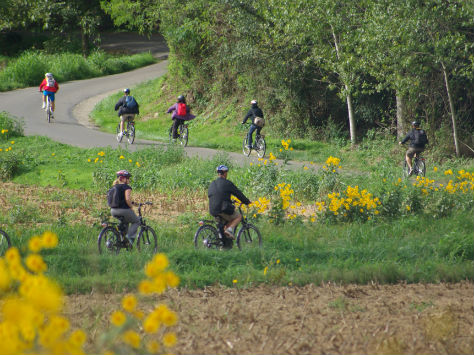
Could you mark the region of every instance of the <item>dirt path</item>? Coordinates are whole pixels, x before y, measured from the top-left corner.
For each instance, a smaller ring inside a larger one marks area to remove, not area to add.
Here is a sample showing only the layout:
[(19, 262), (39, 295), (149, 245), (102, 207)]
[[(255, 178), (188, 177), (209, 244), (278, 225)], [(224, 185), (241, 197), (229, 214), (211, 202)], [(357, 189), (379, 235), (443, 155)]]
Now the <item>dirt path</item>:
[[(153, 303), (166, 303), (179, 313), (180, 320), (176, 330), (179, 338), (174, 354), (404, 354), (472, 354), (474, 345), (474, 283), (463, 282), (455, 284), (373, 285), (360, 286), (356, 285), (338, 286), (330, 284), (319, 286), (310, 285), (303, 287), (260, 287), (244, 290), (213, 287), (202, 290), (173, 290), (154, 299), (146, 299), (141, 302), (146, 304), (145, 309), (151, 309)], [(68, 314), (72, 316), (74, 325), (88, 330), (93, 340), (100, 334), (100, 330), (108, 327), (108, 315), (119, 306), (122, 295), (108, 295), (92, 294), (68, 297)]]

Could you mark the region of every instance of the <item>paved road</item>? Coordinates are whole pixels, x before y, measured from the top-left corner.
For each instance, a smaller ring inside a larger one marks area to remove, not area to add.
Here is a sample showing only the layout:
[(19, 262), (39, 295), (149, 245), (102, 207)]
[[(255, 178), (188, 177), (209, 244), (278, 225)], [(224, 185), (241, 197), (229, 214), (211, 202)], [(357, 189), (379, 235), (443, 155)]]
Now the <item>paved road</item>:
[[(56, 141), (84, 148), (99, 147), (116, 147), (121, 146), (133, 150), (162, 143), (137, 139), (134, 145), (129, 145), (125, 142), (118, 144), (114, 135), (100, 131), (89, 121), (89, 114), (97, 103), (104, 98), (127, 87), (132, 87), (138, 83), (156, 78), (164, 74), (167, 69), (167, 59), (155, 64), (129, 72), (97, 78), (61, 83), (55, 115), (56, 119), (51, 125), (46, 122), (45, 114), (41, 107), (41, 98), (37, 87), (33, 87), (0, 93), (0, 111), (6, 111), (25, 120), (25, 135), (40, 135), (49, 137)], [(166, 47), (161, 37), (133, 42), (133, 52), (150, 50), (156, 58), (167, 58)], [(119, 50), (120, 46), (113, 44), (118, 42), (131, 48), (132, 40), (125, 34), (108, 36), (103, 42), (103, 47)], [(207, 158), (214, 156), (219, 151), (211, 149), (194, 147), (186, 147), (187, 156), (196, 156)], [(231, 159), (241, 166), (258, 159), (255, 157), (246, 158), (241, 153), (229, 153)], [(290, 162), (288, 168), (300, 168), (304, 163)]]

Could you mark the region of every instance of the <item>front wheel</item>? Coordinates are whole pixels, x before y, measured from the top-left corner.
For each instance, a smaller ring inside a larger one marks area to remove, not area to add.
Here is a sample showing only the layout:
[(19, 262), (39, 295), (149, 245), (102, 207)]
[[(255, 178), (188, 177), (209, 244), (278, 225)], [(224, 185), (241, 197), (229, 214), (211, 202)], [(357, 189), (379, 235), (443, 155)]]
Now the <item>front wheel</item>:
[(236, 241), (238, 246), (240, 250), (245, 249), (260, 248), (262, 244), (262, 240), (261, 235), (259, 231), (255, 226), (251, 224), (246, 225), (241, 227), (237, 235), (237, 239)]
[(0, 231), (0, 255), (4, 255), (7, 249), (11, 247), (11, 243), (10, 239), (8, 235), (5, 231), (1, 230)]
[(265, 154), (266, 150), (266, 145), (265, 141), (263, 137), (259, 137), (261, 138), (257, 139), (256, 146), (257, 154), (259, 158), (263, 158)]
[(199, 227), (195, 234), (194, 239), (194, 245), (196, 249), (219, 249), (222, 245), (218, 236), (218, 232), (216, 228), (210, 225), (204, 225)]
[(123, 135), (121, 134), (120, 123), (117, 125), (116, 132), (116, 138), (119, 143), (122, 141)]
[(148, 226), (143, 226), (145, 227), (142, 227), (139, 233), (137, 241), (137, 247), (138, 251), (146, 253), (153, 253), (153, 254), (157, 252), (157, 236), (155, 232), (152, 228)]
[(127, 131), (128, 135), (127, 136), (128, 142), (129, 144), (133, 144), (134, 143), (135, 135), (135, 127), (133, 123), (128, 123)]
[(242, 148), (243, 150), (243, 154), (248, 157), (249, 156), (251, 152), (251, 148), (248, 145), (248, 138), (246, 135), (245, 138), (243, 140), (243, 144)]
[(118, 254), (121, 248), (119, 232), (115, 228), (111, 226), (106, 226), (100, 233), (98, 239), (98, 248), (100, 254)]

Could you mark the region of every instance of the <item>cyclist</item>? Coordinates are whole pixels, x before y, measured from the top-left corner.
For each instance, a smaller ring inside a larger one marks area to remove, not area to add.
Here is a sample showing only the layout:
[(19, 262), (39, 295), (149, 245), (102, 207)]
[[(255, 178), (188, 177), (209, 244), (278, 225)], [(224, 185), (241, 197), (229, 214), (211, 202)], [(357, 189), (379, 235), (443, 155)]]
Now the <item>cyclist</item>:
[(130, 222), (131, 224), (130, 228), (128, 229), (127, 238), (132, 245), (140, 223), (140, 221), (138, 217), (132, 209), (131, 192), (132, 189), (130, 185), (129, 186), (131, 175), (127, 170), (121, 170), (116, 173), (117, 179), (113, 182), (113, 187), (115, 190), (115, 194), (113, 206), (119, 206), (111, 209), (111, 215), (114, 217), (123, 217), (127, 227)]
[(424, 130), (420, 128), (420, 123), (417, 121), (412, 121), (412, 130), (407, 134), (403, 140), (399, 142), (399, 146), (410, 140), (410, 145), (406, 153), (406, 157), (405, 157), (407, 164), (409, 168), (409, 175), (412, 175), (413, 171), (412, 164), (412, 159), (415, 154), (419, 155), (424, 151), (426, 143), (428, 145), (428, 139)]
[(139, 114), (139, 106), (137, 102), (133, 96), (130, 96), (130, 89), (126, 87), (123, 91), (124, 94), (115, 105), (115, 111), (119, 110), (118, 111), (118, 115), (121, 119), (120, 124), (120, 132), (119, 134), (122, 138), (124, 129), (124, 120), (133, 120), (136, 114)]
[(178, 137), (177, 130), (179, 125), (184, 123), (184, 121), (188, 121), (194, 119), (195, 117), (194, 115), (190, 114), (190, 110), (188, 105), (186, 105), (186, 100), (183, 95), (179, 95), (175, 104), (170, 107), (167, 111), (167, 113), (172, 113), (171, 119), (173, 120), (172, 131), (172, 137), (175, 141)]
[(241, 123), (245, 124), (250, 117), (253, 120), (248, 133), (247, 144), (248, 148), (252, 149), (252, 136), (254, 131), (256, 130), (259, 136), (263, 127), (265, 123), (264, 118), (263, 112), (258, 105), (257, 100), (251, 100), (251, 107)]
[(47, 96), (49, 96), (51, 103), (51, 109), (54, 113), (55, 107), (55, 94), (59, 89), (57, 82), (54, 78), (52, 73), (45, 73), (45, 77), (41, 83), (39, 87), (39, 91), (43, 93), (42, 100), (42, 108), (46, 110), (46, 100)]
[(231, 195), (233, 195), (239, 199), (243, 203), (247, 205), (252, 202), (227, 178), (229, 168), (224, 165), (219, 165), (216, 170), (217, 170), (218, 178), (210, 183), (208, 191), (210, 214), (215, 217), (219, 216), (223, 218), (227, 223), (224, 228), (224, 232), (229, 239), (234, 239), (234, 233), (235, 227), (239, 224), (242, 219), (242, 215), (236, 210), (231, 200)]

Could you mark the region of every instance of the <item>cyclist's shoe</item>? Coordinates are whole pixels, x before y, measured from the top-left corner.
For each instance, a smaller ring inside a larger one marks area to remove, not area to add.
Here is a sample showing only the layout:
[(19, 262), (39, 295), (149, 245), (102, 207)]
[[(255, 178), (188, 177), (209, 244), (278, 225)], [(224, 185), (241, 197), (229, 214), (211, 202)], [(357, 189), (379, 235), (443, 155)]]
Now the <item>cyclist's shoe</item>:
[(44, 101), (42, 104), (42, 109), (46, 109), (46, 104)]
[(54, 119), (54, 112), (51, 112), (51, 119)]
[(122, 138), (124, 136), (124, 132), (119, 132), (121, 133), (118, 133), (119, 138)]
[(253, 149), (251, 145), (249, 145), (245, 146), (249, 149)]
[(413, 168), (409, 170), (408, 175), (409, 176), (411, 176), (414, 172)]
[(224, 234), (228, 237), (227, 238), (234, 240), (235, 238), (233, 231), (231, 228), (228, 228), (224, 230)]

